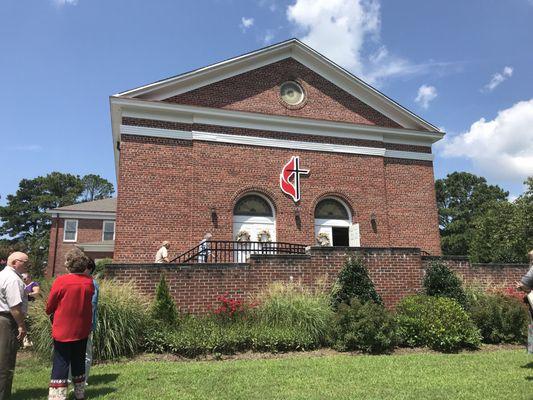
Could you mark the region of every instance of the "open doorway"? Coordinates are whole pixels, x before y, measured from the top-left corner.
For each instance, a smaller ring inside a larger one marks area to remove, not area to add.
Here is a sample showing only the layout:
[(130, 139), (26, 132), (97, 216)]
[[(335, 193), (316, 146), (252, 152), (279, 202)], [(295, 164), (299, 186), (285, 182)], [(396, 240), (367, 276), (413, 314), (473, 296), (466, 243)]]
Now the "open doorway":
[(332, 227), (332, 245), (335, 246), (349, 246), (349, 228), (347, 227)]

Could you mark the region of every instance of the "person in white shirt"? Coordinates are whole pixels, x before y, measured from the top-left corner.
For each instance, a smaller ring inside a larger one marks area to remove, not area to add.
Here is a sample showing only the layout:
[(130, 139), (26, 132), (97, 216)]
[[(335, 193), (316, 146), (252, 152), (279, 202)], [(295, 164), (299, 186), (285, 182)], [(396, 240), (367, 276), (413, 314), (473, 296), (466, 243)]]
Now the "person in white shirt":
[(6, 267), (0, 273), (0, 400), (11, 398), (11, 390), (17, 353), (20, 343), (26, 335), (25, 315), (27, 314), (28, 299), (24, 289), (25, 287), (21, 274), (26, 272), (26, 266), (28, 262), (28, 255), (21, 252), (13, 252), (8, 258)]
[(169, 247), (170, 249), (170, 245), (168, 241), (164, 241), (159, 249), (156, 254), (155, 261), (155, 263), (169, 263), (168, 252)]
[(209, 243), (207, 243), (211, 240), (212, 236), (211, 233), (206, 233), (206, 234), (199, 244), (200, 248), (199, 249), (198, 259), (198, 263), (206, 263), (208, 259), (209, 253), (210, 255)]

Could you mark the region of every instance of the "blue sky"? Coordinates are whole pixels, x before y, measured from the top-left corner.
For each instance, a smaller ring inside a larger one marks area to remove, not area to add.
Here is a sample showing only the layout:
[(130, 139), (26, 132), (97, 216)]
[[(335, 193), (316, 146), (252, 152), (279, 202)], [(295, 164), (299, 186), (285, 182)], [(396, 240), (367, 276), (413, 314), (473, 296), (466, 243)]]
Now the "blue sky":
[(16, 191), (21, 178), (31, 178), (57, 170), (82, 175), (95, 172), (115, 183), (108, 97), (113, 94), (229, 58), (293, 37), (297, 37), (375, 86), (393, 99), (447, 132), (446, 140), (436, 147), (435, 173), (437, 178), (457, 170), (466, 170), (483, 176), (517, 196), (523, 191), (522, 182), (533, 170), (533, 0), (409, 1), (379, 0), (237, 0), (189, 1), (155, 0), (1, 0), (0, 8), (0, 126), (3, 166), (0, 170), (0, 204), (5, 204), (5, 196)]

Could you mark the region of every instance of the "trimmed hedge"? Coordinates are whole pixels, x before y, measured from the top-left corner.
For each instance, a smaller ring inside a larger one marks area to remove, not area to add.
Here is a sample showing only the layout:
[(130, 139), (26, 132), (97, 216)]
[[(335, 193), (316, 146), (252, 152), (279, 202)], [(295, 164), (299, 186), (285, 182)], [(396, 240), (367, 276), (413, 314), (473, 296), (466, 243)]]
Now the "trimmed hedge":
[(394, 317), (382, 306), (372, 302), (362, 303), (354, 298), (349, 305), (344, 303), (339, 306), (335, 316), (332, 337), (333, 347), (340, 351), (345, 351), (360, 350), (366, 353), (386, 353), (392, 351), (397, 342), (396, 323)]
[(480, 330), (483, 342), (496, 344), (501, 343), (525, 343), (527, 339), (528, 313), (527, 309), (523, 303), (516, 298), (497, 293), (469, 292), (469, 301), (468, 312), (472, 320)]
[(461, 349), (475, 349), (479, 347), (481, 342), (481, 334), (459, 303), (452, 299), (444, 297), (434, 297), (422, 295), (404, 297), (397, 306), (397, 314), (398, 330), (401, 343), (409, 347), (427, 346), (432, 349), (444, 352), (455, 352)]

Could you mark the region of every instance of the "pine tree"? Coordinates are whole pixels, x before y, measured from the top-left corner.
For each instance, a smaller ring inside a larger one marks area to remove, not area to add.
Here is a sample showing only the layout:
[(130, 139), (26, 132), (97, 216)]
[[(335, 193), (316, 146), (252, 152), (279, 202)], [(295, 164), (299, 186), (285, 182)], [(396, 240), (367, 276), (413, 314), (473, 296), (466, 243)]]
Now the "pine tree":
[(341, 303), (345, 303), (349, 304), (352, 299), (356, 298), (363, 303), (370, 301), (382, 305), (382, 299), (376, 291), (374, 285), (362, 260), (359, 256), (352, 255), (347, 257), (337, 279), (332, 296), (333, 306), (336, 307)]
[(178, 318), (178, 312), (175, 304), (170, 294), (168, 285), (165, 280), (164, 275), (161, 275), (160, 281), (156, 289), (156, 294), (154, 304), (152, 310), (152, 314), (154, 318), (167, 324), (173, 325), (177, 322)]

